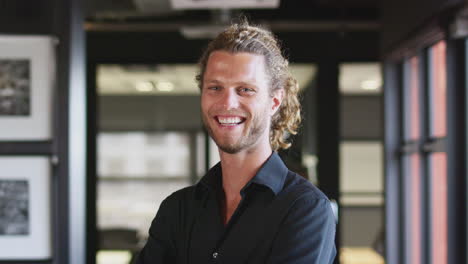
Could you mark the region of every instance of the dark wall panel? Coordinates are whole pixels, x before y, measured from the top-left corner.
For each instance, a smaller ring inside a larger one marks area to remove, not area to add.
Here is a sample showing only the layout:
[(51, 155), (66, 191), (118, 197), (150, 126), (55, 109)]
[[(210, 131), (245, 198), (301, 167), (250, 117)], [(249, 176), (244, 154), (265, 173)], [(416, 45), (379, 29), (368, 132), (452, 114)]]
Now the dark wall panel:
[[(191, 40), (185, 39), (179, 32), (88, 32), (87, 36), (88, 44), (88, 60), (100, 63), (193, 63), (197, 62), (209, 41), (201, 39)], [(331, 57), (343, 61), (375, 61), (379, 59), (379, 34), (375, 32), (350, 32), (343, 34), (336, 32), (282, 32), (277, 35), (285, 48), (285, 52), (292, 62), (300, 62), (304, 63), (327, 59)]]
[(284, 45), (286, 51), (286, 55), (294, 62), (310, 62), (330, 59), (334, 58), (340, 61), (352, 61), (356, 62), (361, 61), (374, 61), (379, 60), (379, 42), (380, 34), (377, 32), (348, 32), (344, 33), (340, 32), (282, 32), (277, 35)]
[(110, 63), (195, 63), (198, 59), (207, 43), (207, 40), (187, 40), (182, 35), (177, 32), (109, 32), (105, 33), (99, 32), (91, 32), (87, 34), (88, 60), (92, 61)]
[(54, 11), (54, 0), (38, 0), (34, 1), (26, 0), (0, 0), (0, 34), (52, 34), (52, 27)]
[(464, 0), (393, 0), (386, 0), (382, 2), (382, 49), (385, 54), (397, 45), (401, 41), (409, 37), (420, 27), (431, 20), (434, 16), (464, 3)]

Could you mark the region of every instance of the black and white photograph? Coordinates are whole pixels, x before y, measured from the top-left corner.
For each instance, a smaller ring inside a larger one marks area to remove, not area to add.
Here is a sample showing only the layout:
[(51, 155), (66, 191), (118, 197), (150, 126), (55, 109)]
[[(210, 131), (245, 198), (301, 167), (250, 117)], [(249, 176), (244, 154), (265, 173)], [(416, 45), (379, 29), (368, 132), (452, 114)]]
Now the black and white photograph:
[(0, 35), (0, 128), (0, 141), (12, 141), (47, 140), (52, 139), (52, 124), (53, 94), (55, 78), (55, 61), (54, 38), (50, 36), (30, 36)]
[(0, 159), (0, 260), (6, 259), (17, 260), (33, 260), (50, 258), (52, 254), (52, 246), (51, 248), (53, 234), (51, 228), (51, 203), (50, 184), (51, 180), (50, 159), (46, 157), (28, 156), (2, 156)]
[(29, 235), (29, 191), (28, 182), (25, 180), (0, 180), (0, 236), (11, 235)]
[(30, 61), (27, 59), (0, 59), (0, 116), (30, 116), (31, 105), (30, 101), (31, 97), (30, 92)]

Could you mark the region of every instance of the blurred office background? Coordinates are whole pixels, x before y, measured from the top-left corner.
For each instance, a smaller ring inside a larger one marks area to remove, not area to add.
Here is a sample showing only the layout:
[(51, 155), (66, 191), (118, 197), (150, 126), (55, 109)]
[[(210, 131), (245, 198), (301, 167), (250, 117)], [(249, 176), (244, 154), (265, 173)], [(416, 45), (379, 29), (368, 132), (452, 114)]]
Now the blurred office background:
[(466, 263), (466, 136), (466, 79), (468, 19), (464, 0), (398, 1), (383, 0), (245, 1), (120, 0), (15, 1), (0, 1), (0, 34), (52, 35), (57, 37), (57, 77), (54, 136), (51, 142), (0, 142), (0, 155), (36, 153), (58, 157), (52, 189), (53, 234), (52, 257), (40, 263), (126, 264), (131, 262), (146, 241), (149, 226), (163, 199), (174, 191), (197, 182), (219, 158), (216, 147), (203, 129), (200, 116), (199, 91), (194, 79), (197, 72), (197, 59), (210, 39), (240, 13), (247, 15), (253, 23), (263, 24), (278, 35), (291, 62), (291, 70), (299, 82), (304, 119), (300, 133), (294, 137), (291, 149), (279, 153), (288, 166), (319, 186), (337, 206), (338, 230), (336, 242), (339, 252), (335, 264), (439, 264)]
[[(99, 259), (105, 263), (106, 256), (114, 261), (117, 249), (127, 251), (122, 246), (125, 240), (125, 234), (132, 232), (135, 237), (133, 247), (137, 248), (146, 238), (149, 226), (161, 201), (174, 191), (194, 183), (213, 165), (219, 160), (215, 145), (202, 130), (199, 102), (199, 91), (194, 79), (197, 69), (197, 64), (174, 64), (170, 65), (98, 65), (97, 76), (97, 85), (99, 108), (97, 147), (97, 169), (98, 173), (97, 190), (97, 225), (100, 238)], [(354, 259), (376, 263), (383, 263), (383, 257), (373, 249), (374, 243), (383, 243), (378, 236), (383, 230), (383, 177), (381, 96), (382, 92), (381, 66), (376, 62), (362, 63), (345, 63), (340, 66), (340, 98), (341, 118), (340, 157), (342, 164), (340, 171), (340, 196), (342, 201), (340, 209), (343, 244), (342, 263), (355, 263)], [(316, 155), (303, 151), (300, 146), (308, 142), (298, 138), (292, 151), (281, 153), (292, 168), (304, 173), (313, 183), (320, 184), (315, 172), (315, 164), (306, 163), (317, 159)], [(309, 104), (303, 116), (310, 116), (315, 107), (306, 101), (314, 93), (317, 70), (315, 64), (291, 64), (291, 70), (300, 83), (303, 104)], [(317, 132), (307, 131), (313, 136)]]

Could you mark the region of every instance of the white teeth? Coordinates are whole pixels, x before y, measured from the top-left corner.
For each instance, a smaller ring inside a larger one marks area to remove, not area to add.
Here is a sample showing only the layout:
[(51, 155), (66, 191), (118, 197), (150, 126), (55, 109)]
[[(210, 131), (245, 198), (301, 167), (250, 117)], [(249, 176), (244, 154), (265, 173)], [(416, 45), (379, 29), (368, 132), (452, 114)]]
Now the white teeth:
[(242, 121), (240, 117), (226, 117), (228, 118), (222, 117), (218, 117), (218, 119), (219, 123), (224, 124), (237, 124), (241, 122)]

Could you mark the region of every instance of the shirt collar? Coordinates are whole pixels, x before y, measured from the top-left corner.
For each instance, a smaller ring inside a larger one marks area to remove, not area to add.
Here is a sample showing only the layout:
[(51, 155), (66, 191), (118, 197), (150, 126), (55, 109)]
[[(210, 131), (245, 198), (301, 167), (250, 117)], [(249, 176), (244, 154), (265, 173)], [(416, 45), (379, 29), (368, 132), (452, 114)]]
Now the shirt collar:
[[(254, 177), (242, 188), (241, 192), (242, 196), (249, 186), (253, 183), (268, 187), (276, 195), (282, 190), (286, 176), (287, 176), (288, 170), (284, 163), (276, 152), (272, 152), (272, 153), (265, 163), (262, 166)], [(199, 183), (208, 188), (213, 189), (222, 188), (221, 180), (222, 176), (221, 164), (220, 162), (211, 168), (205, 176), (201, 179)]]

